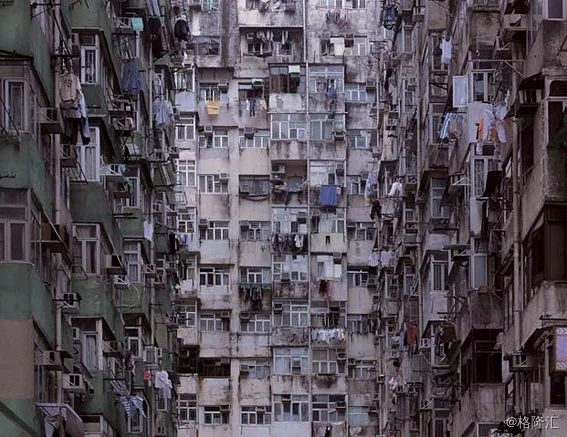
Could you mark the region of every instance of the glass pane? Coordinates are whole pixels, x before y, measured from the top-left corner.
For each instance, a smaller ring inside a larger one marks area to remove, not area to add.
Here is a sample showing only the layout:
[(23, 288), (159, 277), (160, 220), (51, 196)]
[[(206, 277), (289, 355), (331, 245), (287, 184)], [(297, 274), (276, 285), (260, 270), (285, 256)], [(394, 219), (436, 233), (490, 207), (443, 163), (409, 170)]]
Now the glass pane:
[(25, 256), (25, 247), (24, 243), (25, 231), (25, 225), (22, 223), (12, 223), (10, 226), (10, 252), (12, 260), (24, 260)]

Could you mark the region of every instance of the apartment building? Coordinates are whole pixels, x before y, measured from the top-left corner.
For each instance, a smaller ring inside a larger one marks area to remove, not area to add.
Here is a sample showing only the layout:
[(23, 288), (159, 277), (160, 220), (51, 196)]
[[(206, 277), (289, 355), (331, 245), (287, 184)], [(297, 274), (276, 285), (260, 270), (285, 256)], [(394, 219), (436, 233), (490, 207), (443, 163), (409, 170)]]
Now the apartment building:
[(377, 198), (382, 200), (378, 231), (379, 248), (389, 263), (379, 265), (377, 311), (381, 313), (379, 336), (380, 371), (388, 382), (380, 390), (380, 433), (393, 436), (472, 437), (495, 435), (565, 435), (565, 382), (563, 345), (566, 323), (564, 295), (565, 257), (565, 131), (567, 10), (562, 2), (452, 1), (409, 2), (383, 5), (380, 24), (391, 31), (380, 58), (378, 145), (380, 153)]
[(104, 1), (69, 0), (47, 1), (4, 0), (0, 2), (0, 295), (0, 355), (0, 434), (4, 436), (174, 436), (176, 374), (172, 366), (177, 341), (171, 303), (176, 271), (175, 151), (173, 100), (173, 74), (168, 55), (173, 45), (173, 18), (169, 1), (120, 0)]
[(378, 317), (372, 306), (374, 290), (369, 287), (369, 258), (374, 245), (375, 227), (365, 186), (369, 173), (376, 168), (377, 124), (376, 87), (383, 33), (378, 32), (380, 5), (375, 1), (252, 1), (222, 2), (214, 1), (183, 1), (178, 10), (178, 58), (175, 62), (176, 105), (180, 115), (175, 134), (179, 151), (177, 189), (180, 239), (184, 242), (179, 252), (180, 282), (175, 306), (178, 323), (178, 371), (179, 375), (178, 430), (179, 436), (373, 436), (379, 433), (377, 394), (379, 381), (374, 331)]

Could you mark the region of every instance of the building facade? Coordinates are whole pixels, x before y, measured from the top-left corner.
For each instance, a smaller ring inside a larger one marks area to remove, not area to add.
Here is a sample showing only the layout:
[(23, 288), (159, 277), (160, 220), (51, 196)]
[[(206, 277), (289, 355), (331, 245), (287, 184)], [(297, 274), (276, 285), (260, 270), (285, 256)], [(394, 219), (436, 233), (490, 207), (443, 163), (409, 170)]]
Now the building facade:
[(170, 1), (39, 1), (0, 1), (0, 108), (0, 287), (2, 298), (0, 313), (0, 373), (0, 434), (7, 436), (67, 435), (72, 436), (176, 436), (174, 421), (176, 376), (172, 371), (177, 340), (170, 305), (175, 276), (170, 274), (176, 257), (174, 171), (175, 154), (172, 71), (168, 55), (173, 44), (173, 19)]
[(380, 5), (374, 1), (240, 1), (234, 2), (181, 2), (177, 21), (179, 50), (176, 77), (176, 104), (180, 114), (176, 134), (178, 147), (179, 228), (183, 245), (179, 253), (180, 281), (175, 307), (179, 325), (178, 371), (179, 375), (178, 430), (179, 436), (344, 436), (349, 435), (372, 436), (379, 434), (377, 357), (374, 332), (377, 322), (368, 264), (374, 243), (374, 224), (369, 203), (365, 199), (365, 184), (370, 172), (376, 170), (377, 123), (376, 89), (380, 48), (385, 39), (378, 29)]
[(377, 305), (381, 314), (379, 351), (380, 365), (388, 383), (380, 393), (381, 434), (396, 436), (445, 436), (534, 435), (557, 436), (565, 434), (565, 382), (563, 346), (566, 306), (563, 300), (565, 267), (564, 211), (566, 199), (565, 182), (566, 8), (551, 1), (519, 3), (475, 0), (464, 2), (404, 2), (384, 5), (380, 24), (391, 30), (389, 42), (381, 54), (380, 67), (378, 136), (380, 156), (377, 197), (383, 201), (378, 233), (380, 248), (391, 252), (392, 262), (379, 270)]

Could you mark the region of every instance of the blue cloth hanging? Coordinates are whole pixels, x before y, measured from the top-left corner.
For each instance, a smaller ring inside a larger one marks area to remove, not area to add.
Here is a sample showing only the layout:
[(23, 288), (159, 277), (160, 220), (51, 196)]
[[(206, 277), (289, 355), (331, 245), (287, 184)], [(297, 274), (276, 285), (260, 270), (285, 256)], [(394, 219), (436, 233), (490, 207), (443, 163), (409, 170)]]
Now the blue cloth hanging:
[(337, 206), (338, 202), (338, 198), (337, 187), (334, 185), (325, 185), (321, 186), (320, 193), (320, 206)]

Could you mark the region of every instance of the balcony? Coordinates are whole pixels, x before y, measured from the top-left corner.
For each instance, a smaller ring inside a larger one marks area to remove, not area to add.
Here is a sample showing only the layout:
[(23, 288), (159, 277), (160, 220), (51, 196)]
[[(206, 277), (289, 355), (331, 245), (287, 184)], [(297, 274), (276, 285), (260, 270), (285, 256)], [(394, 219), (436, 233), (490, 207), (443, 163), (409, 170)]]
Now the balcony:
[(309, 342), (309, 328), (305, 327), (297, 327), (282, 326), (278, 327), (273, 327), (272, 332), (272, 346), (286, 346), (307, 345)]
[(455, 435), (463, 435), (470, 425), (480, 422), (483, 423), (499, 423), (504, 416), (504, 407), (505, 403), (504, 396), (504, 391), (501, 384), (473, 384), (459, 398), (461, 405), (460, 410), (460, 414), (455, 415), (453, 420), (453, 430), (455, 430)]
[(429, 144), (427, 148), (424, 160), (424, 171), (443, 171), (448, 169), (449, 159), (448, 161), (449, 153), (449, 146), (445, 144)]
[(273, 282), (273, 298), (279, 298), (304, 299), (308, 297), (309, 284), (306, 282), (297, 282), (284, 281), (280, 282)]
[(254, 9), (246, 9), (246, 1), (238, 1), (238, 22), (240, 27), (263, 27), (268, 28), (281, 27), (286, 28), (301, 27), (303, 23), (303, 16), (301, 3), (294, 0), (287, 0), (283, 2), (272, 3), (256, 1)]

